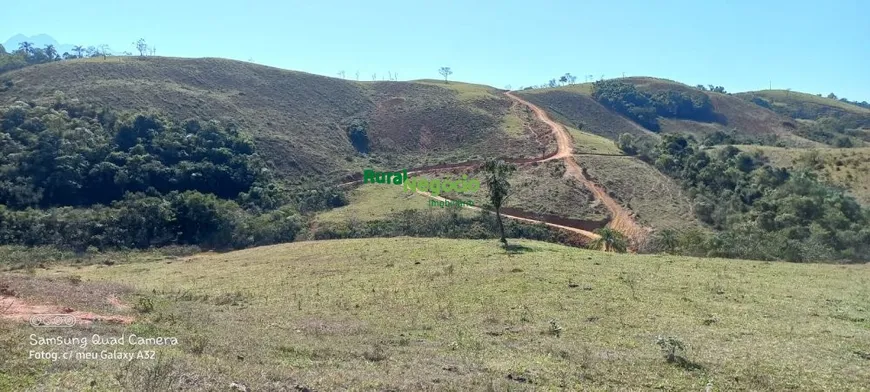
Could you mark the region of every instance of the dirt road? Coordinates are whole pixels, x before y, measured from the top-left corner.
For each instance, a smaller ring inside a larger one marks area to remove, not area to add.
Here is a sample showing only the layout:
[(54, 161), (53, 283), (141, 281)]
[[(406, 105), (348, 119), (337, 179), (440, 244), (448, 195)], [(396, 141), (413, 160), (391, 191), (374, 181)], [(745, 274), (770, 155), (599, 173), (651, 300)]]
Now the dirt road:
[[(636, 222), (629, 211), (617, 202), (600, 186), (587, 178), (573, 156), (573, 141), (567, 130), (560, 124), (552, 120), (543, 109), (514, 95), (508, 91), (506, 95), (515, 102), (526, 106), (533, 111), (538, 120), (542, 121), (550, 127), (557, 143), (557, 149), (555, 153), (548, 154), (537, 159), (515, 160), (523, 163), (544, 162), (559, 159), (563, 160), (566, 168), (566, 175), (576, 179), (591, 191), (596, 198), (602, 202), (609, 211), (612, 219), (607, 226), (619, 231), (628, 237), (632, 244), (638, 244), (645, 240), (650, 231), (642, 227)], [(532, 223), (539, 223), (577, 233), (589, 239), (598, 239), (598, 235), (583, 229), (502, 213), (502, 215), (509, 218)], [(407, 172), (410, 174), (467, 168), (479, 167), (481, 162), (463, 162), (465, 163), (449, 164), (430, 167), (412, 169)], [(433, 199), (445, 201), (448, 199), (417, 191)], [(361, 177), (340, 184), (347, 185), (362, 182)], [(472, 209), (481, 210), (477, 207), (465, 206)]]
[(509, 92), (505, 92), (507, 96), (516, 101), (527, 106), (535, 113), (539, 120), (547, 124), (553, 130), (558, 146), (556, 155), (543, 160), (563, 159), (566, 169), (566, 174), (578, 180), (592, 192), (596, 198), (604, 204), (611, 214), (612, 219), (608, 226), (623, 233), (634, 243), (638, 243), (644, 240), (648, 234), (648, 230), (640, 226), (634, 219), (629, 211), (613, 199), (602, 187), (588, 179), (584, 174), (581, 168), (573, 158), (573, 142), (567, 130), (561, 125), (550, 119), (544, 110), (535, 105), (516, 96)]

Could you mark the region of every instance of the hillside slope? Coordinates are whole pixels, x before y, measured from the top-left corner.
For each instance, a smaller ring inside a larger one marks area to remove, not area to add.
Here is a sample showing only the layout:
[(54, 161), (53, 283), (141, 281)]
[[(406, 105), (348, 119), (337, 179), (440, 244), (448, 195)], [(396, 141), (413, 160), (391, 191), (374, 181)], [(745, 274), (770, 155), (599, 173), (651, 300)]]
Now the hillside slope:
[[(135, 360), (124, 366), (115, 361), (36, 361), (27, 358), (32, 326), (0, 321), (0, 389), (133, 390), (223, 390), (232, 382), (241, 382), (252, 390), (293, 390), (294, 384), (317, 390), (645, 390), (702, 391), (710, 381), (716, 391), (861, 390), (870, 376), (870, 313), (866, 306), (870, 270), (867, 265), (794, 264), (662, 256), (616, 255), (531, 241), (512, 241), (518, 248), (509, 255), (494, 241), (405, 238), (300, 242), (226, 253), (114, 265), (71, 266), (37, 269), (37, 275), (3, 274), (0, 279), (25, 302), (64, 305), (79, 299), (81, 310), (120, 312), (137, 320), (132, 326), (98, 325), (92, 329), (57, 328), (51, 336), (129, 335), (178, 337), (179, 345), (155, 347), (159, 361)], [(686, 346), (673, 363), (666, 362), (656, 337), (673, 337)], [(113, 309), (98, 293), (108, 293), (142, 311)], [(84, 351), (104, 350), (89, 345)]]
[(857, 200), (865, 206), (870, 207), (870, 148), (848, 148), (790, 149), (761, 146), (738, 146), (741, 150), (750, 151), (761, 151), (770, 161), (775, 166), (789, 168), (807, 169), (817, 174), (822, 180), (831, 185), (844, 189)]
[[(195, 117), (236, 122), (253, 136), (258, 148), (272, 165), (287, 177), (321, 174), (337, 177), (358, 172), (364, 167), (380, 167), (391, 170), (465, 160), (486, 156), (532, 157), (540, 155), (539, 142), (547, 146), (547, 139), (539, 140), (528, 129), (535, 129), (534, 118), (526, 115), (499, 91), (490, 87), (457, 83), (441, 84), (430, 81), (412, 82), (359, 82), (285, 70), (232, 60), (208, 58), (204, 59), (114, 57), (67, 61), (33, 66), (4, 74), (2, 78), (13, 82), (13, 87), (0, 92), (0, 104), (20, 100), (52, 100), (57, 91), (88, 103), (120, 109), (154, 109), (165, 112), (177, 120)], [(367, 124), (370, 156), (360, 155), (351, 143), (346, 129), (353, 121)]]
[[(792, 132), (796, 127), (793, 120), (731, 95), (705, 91), (711, 102), (716, 116), (715, 121), (704, 122), (680, 119), (660, 118), (661, 133), (687, 133), (702, 137), (717, 131), (727, 132), (749, 139), (771, 144), (778, 140), (789, 146), (802, 147), (822, 146), (819, 144), (796, 135)], [(637, 135), (652, 133), (641, 126), (592, 99), (592, 83), (584, 83), (575, 85), (541, 89), (524, 90), (516, 93), (532, 102), (543, 107), (561, 120), (569, 124), (583, 123), (586, 131), (615, 140), (622, 132)], [(652, 93), (663, 91), (686, 92), (699, 92), (695, 88), (669, 80), (645, 77), (626, 77), (618, 80), (633, 85), (640, 91)]]
[(785, 90), (761, 90), (735, 94), (736, 96), (768, 108), (779, 113), (793, 118), (815, 120), (825, 116), (838, 117), (854, 116), (863, 118), (868, 121), (866, 125), (870, 128), (870, 109), (865, 108), (838, 100), (800, 92)]

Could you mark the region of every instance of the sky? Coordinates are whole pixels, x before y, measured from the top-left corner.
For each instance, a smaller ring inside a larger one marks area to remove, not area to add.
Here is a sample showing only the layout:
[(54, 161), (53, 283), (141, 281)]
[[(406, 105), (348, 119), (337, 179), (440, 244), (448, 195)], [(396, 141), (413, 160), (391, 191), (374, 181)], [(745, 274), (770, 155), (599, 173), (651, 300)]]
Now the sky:
[(344, 70), (348, 79), (371, 80), (374, 73), (379, 80), (389, 72), (397, 73), (399, 80), (439, 78), (438, 67), (450, 66), (453, 79), (498, 87), (540, 85), (569, 71), (581, 81), (589, 74), (596, 79), (623, 76), (656, 76), (689, 84), (722, 85), (730, 92), (773, 88), (835, 95), (859, 101), (870, 99), (870, 0), (807, 1), (803, 0), (667, 1), (549, 1), (481, 0), (403, 1), (255, 0), (226, 2), (194, 0), (152, 0), (145, 2), (109, 0), (68, 1), (14, 0), (1, 7), (0, 42), (18, 33), (29, 35), (47, 33), (63, 44), (108, 45), (115, 51), (135, 51), (132, 42), (142, 37), (156, 49), (156, 55), (187, 57), (222, 57), (330, 76)]

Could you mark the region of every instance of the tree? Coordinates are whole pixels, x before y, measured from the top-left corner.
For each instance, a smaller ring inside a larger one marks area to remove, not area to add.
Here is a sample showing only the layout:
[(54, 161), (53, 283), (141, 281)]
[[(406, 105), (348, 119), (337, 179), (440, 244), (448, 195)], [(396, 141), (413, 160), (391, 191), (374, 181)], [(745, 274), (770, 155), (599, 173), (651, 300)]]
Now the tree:
[(507, 241), (505, 236), (502, 218), (500, 214), (500, 210), (505, 200), (510, 194), (510, 184), (507, 178), (517, 169), (514, 165), (501, 160), (496, 160), (488, 159), (484, 165), (484, 169), (486, 177), (485, 179), (489, 192), (489, 196), (490, 202), (495, 210), (500, 233), (500, 240), (504, 246), (507, 246)]
[(73, 47), (73, 51), (76, 52), (78, 58), (82, 58), (82, 54), (85, 49), (84, 47), (80, 45), (77, 45)]
[(26, 41), (19, 43), (19, 50), (23, 52), (26, 56), (28, 56), (32, 54), (34, 48), (33, 43), (32, 43)]
[(567, 79), (569, 84), (571, 84), (571, 85), (575, 84), (577, 77), (568, 73), (566, 73), (565, 76)]
[(627, 241), (625, 236), (620, 232), (614, 229), (605, 227), (605, 228), (596, 229), (594, 232), (600, 236), (589, 244), (589, 248), (603, 250), (606, 252), (614, 252), (624, 253), (627, 248)]
[(548, 87), (552, 88), (557, 86), (557, 82), (556, 79), (552, 79), (548, 81)]
[(568, 81), (568, 79), (566, 75), (564, 75), (560, 77), (558, 81), (559, 81), (559, 84), (563, 85), (567, 83)]
[(438, 72), (444, 77), (445, 83), (449, 83), (448, 80), (448, 76), (452, 75), (452, 71), (450, 67), (441, 67)]
[(58, 53), (54, 45), (48, 44), (50, 45), (45, 45), (44, 52), (47, 57), (48, 57), (49, 61), (54, 61), (58, 59), (59, 59)]
[(65, 52), (61, 55), (62, 59), (67, 60), (75, 58), (75, 56), (70, 54), (71, 53)]
[(837, 99), (837, 97), (834, 93), (830, 93), (827, 97), (827, 98), (832, 99)]
[(99, 47), (99, 54), (101, 54), (105, 60), (108, 54), (110, 54), (111, 50), (107, 44), (101, 44)]
[(139, 40), (133, 43), (133, 44), (139, 52), (140, 56), (144, 57), (148, 51), (148, 46), (144, 38), (140, 38)]
[(634, 145), (635, 141), (633, 136), (628, 133), (623, 133), (618, 137), (617, 146), (618, 148), (628, 155), (637, 155), (637, 150)]

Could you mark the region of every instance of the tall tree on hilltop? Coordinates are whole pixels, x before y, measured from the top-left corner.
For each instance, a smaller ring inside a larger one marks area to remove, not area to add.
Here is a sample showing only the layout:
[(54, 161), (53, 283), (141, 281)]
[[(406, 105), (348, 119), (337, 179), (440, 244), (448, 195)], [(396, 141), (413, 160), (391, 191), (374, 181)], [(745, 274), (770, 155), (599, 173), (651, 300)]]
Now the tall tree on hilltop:
[(53, 61), (57, 59), (59, 59), (58, 53), (54, 45), (48, 44), (50, 45), (45, 45), (44, 50), (45, 55), (48, 57), (49, 61)]
[(148, 52), (148, 46), (144, 38), (140, 38), (140, 39), (133, 43), (133, 44), (139, 52), (141, 57), (144, 57)]
[(490, 202), (495, 210), (500, 234), (500, 240), (504, 246), (507, 246), (507, 241), (505, 236), (502, 218), (500, 214), (500, 210), (505, 200), (510, 194), (510, 184), (507, 178), (517, 169), (514, 165), (501, 160), (494, 160), (490, 159), (485, 162), (484, 169), (486, 176), (485, 181), (488, 187)]
[(72, 50), (75, 52), (76, 52), (78, 58), (82, 58), (83, 57), (82, 54), (85, 50), (85, 47), (84, 47), (80, 45), (75, 45)]
[(452, 75), (452, 71), (450, 67), (441, 67), (438, 72), (444, 77), (445, 83), (449, 83), (448, 80), (448, 76)]
[(34, 47), (32, 43), (25, 41), (20, 43), (19, 44), (19, 50), (20, 50), (26, 55), (31, 55), (34, 48)]

